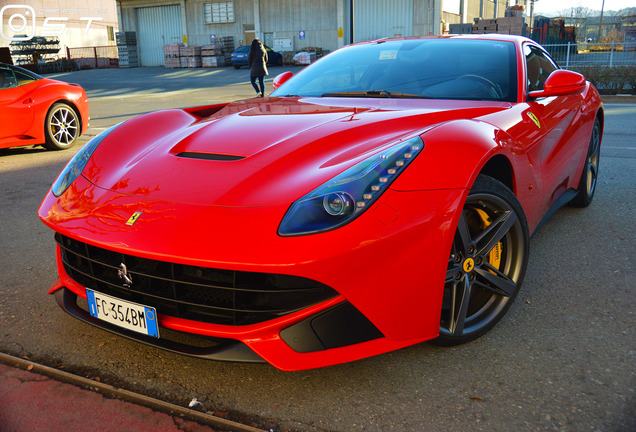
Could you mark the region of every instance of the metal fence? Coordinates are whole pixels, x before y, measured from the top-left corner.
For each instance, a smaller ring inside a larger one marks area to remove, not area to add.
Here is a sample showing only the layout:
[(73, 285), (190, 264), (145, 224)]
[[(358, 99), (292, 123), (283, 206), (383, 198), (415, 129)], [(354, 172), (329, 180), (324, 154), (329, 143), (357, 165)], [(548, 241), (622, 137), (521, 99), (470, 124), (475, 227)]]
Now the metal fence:
[(577, 43), (572, 42), (565, 44), (545, 44), (543, 46), (557, 62), (560, 66), (566, 69), (579, 66), (607, 66), (611, 67), (615, 66), (636, 65), (636, 42), (613, 43)]
[(76, 62), (81, 69), (100, 68), (118, 67), (119, 65), (117, 46), (113, 45), (109, 46), (81, 47), (73, 48), (67, 48), (67, 54), (68, 58)]

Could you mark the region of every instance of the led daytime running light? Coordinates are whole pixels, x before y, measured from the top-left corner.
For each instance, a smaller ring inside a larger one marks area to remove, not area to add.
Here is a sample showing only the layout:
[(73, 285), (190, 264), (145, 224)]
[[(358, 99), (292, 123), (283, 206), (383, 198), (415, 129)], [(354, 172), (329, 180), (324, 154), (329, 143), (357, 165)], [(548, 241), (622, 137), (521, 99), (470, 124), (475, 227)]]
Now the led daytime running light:
[(101, 142), (117, 125), (102, 132), (93, 138), (78, 151), (61, 172), (53, 184), (51, 190), (54, 195), (58, 197), (64, 193), (67, 189), (83, 171), (93, 153)]
[(282, 221), (279, 230), (279, 235), (285, 236), (313, 234), (334, 229), (346, 224), (366, 210), (379, 197), (422, 150), (424, 145), (420, 137), (416, 137), (404, 142), (400, 142), (389, 148), (362, 161), (333, 178), (292, 204)]

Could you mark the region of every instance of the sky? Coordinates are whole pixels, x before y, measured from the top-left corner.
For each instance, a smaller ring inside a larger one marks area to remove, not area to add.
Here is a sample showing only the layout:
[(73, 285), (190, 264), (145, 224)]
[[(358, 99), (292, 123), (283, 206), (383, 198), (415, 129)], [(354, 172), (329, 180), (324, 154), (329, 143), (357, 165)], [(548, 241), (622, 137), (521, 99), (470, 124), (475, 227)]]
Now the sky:
[[(535, 3), (535, 15), (538, 13), (542, 13), (555, 12), (580, 6), (595, 10), (601, 10), (603, 0), (537, 0)], [(605, 0), (604, 11), (612, 10), (617, 11), (624, 8), (631, 7), (636, 7), (636, 0)]]

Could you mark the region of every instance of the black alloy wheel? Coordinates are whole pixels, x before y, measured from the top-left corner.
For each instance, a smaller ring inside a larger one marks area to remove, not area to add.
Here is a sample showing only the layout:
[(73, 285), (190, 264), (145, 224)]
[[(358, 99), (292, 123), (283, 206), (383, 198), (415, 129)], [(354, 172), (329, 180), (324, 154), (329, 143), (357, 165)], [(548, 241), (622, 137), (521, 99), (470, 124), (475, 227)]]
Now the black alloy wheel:
[(80, 134), (80, 121), (78, 116), (74, 109), (65, 103), (55, 103), (50, 109), (46, 117), (45, 130), (45, 136), (46, 138), (45, 147), (52, 150), (58, 150), (70, 148), (76, 141)]
[(569, 204), (574, 207), (584, 208), (590, 205), (593, 199), (597, 183), (600, 157), (601, 135), (601, 124), (598, 116), (595, 120), (588, 147), (585, 164), (579, 183), (577, 190), (578, 192), (576, 196)]
[(482, 335), (495, 325), (510, 307), (521, 286), (528, 260), (528, 232), (526, 218), (521, 206), (512, 192), (502, 183), (488, 176), (479, 175), (468, 196), (462, 211), (454, 239), (447, 269), (440, 325), (440, 335), (434, 342), (441, 345), (455, 345), (470, 341)]

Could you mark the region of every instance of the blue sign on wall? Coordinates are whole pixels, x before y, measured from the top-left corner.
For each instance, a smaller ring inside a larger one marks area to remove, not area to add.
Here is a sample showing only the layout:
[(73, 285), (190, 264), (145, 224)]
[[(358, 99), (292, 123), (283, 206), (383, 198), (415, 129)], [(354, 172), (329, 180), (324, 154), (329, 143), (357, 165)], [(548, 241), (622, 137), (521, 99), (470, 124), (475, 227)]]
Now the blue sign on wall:
[(305, 39), (305, 31), (299, 31), (299, 39)]

